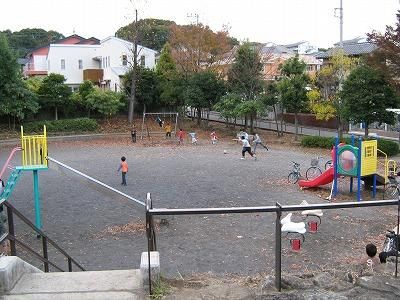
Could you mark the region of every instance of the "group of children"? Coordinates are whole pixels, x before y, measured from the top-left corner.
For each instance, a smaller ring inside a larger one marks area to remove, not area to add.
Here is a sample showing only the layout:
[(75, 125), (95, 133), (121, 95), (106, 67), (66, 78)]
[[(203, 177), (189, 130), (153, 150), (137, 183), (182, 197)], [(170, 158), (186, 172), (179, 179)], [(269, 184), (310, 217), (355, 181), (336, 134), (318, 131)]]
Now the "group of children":
[(246, 132), (242, 131), (239, 134), (239, 138), (234, 140), (240, 141), (242, 144), (242, 155), (241, 160), (245, 159), (245, 153), (248, 152), (250, 156), (254, 158), (256, 161), (256, 151), (257, 145), (260, 145), (268, 151), (269, 150), (267, 146), (263, 143), (261, 139), (257, 133), (255, 133), (253, 139), (254, 149), (252, 152), (251, 147), (249, 140), (249, 136)]

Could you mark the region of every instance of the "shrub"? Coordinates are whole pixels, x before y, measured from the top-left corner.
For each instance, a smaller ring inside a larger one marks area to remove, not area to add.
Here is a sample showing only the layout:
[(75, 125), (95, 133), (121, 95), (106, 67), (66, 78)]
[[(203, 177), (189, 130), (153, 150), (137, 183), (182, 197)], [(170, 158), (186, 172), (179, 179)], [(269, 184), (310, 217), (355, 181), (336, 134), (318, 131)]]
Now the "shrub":
[(30, 133), (41, 133), (43, 130), (43, 125), (46, 125), (47, 132), (80, 132), (95, 131), (98, 125), (96, 120), (87, 118), (79, 118), (75, 119), (69, 119), (48, 121), (38, 121), (26, 123), (24, 125), (24, 131)]
[[(305, 147), (319, 148), (323, 148), (330, 149), (334, 146), (335, 141), (334, 137), (307, 136), (306, 136), (304, 136), (301, 141), (301, 145)], [(389, 157), (395, 155), (399, 153), (399, 144), (396, 142), (382, 139), (378, 139), (378, 149), (386, 153)], [(351, 138), (344, 138), (340, 141), (347, 144), (351, 144)], [(355, 143), (357, 147), (358, 143), (356, 138)]]

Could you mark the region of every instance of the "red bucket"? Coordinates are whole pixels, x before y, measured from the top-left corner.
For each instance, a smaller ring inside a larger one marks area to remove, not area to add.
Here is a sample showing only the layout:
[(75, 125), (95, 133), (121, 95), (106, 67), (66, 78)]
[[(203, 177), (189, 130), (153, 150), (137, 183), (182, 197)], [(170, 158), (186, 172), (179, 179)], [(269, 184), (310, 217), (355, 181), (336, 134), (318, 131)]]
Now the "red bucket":
[(291, 242), (292, 250), (295, 251), (300, 251), (301, 245), (301, 243), (299, 239), (294, 239), (289, 242)]
[(309, 228), (309, 232), (312, 233), (316, 233), (318, 229), (318, 223), (315, 221), (309, 221), (308, 224)]

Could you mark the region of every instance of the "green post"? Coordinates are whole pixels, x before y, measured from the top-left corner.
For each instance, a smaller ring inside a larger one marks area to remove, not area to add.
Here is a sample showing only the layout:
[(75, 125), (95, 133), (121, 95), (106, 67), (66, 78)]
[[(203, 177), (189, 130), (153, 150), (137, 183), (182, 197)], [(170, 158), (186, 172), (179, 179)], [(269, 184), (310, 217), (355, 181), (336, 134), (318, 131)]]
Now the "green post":
[(38, 229), (41, 229), (41, 215), (40, 200), (39, 187), (38, 174), (38, 170), (33, 170), (33, 181), (34, 195), (35, 215), (35, 224)]

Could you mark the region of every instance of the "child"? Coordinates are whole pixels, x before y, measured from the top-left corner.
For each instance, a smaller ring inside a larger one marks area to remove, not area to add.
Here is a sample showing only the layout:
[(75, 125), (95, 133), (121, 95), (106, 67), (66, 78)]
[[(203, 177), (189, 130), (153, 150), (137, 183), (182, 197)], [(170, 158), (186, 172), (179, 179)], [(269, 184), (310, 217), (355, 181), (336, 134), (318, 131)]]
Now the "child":
[(218, 139), (216, 134), (215, 131), (212, 131), (210, 135), (211, 137), (211, 141), (213, 145), (218, 143), (217, 142)]
[(362, 262), (362, 270), (361, 272), (363, 275), (367, 274), (374, 273), (379, 265), (380, 261), (378, 257), (376, 257), (377, 251), (377, 247), (373, 244), (371, 243), (366, 245), (366, 252), (367, 256)]
[(241, 158), (242, 160), (245, 159), (245, 153), (248, 152), (252, 158), (253, 156), (256, 161), (256, 156), (252, 153), (251, 148), (249, 141), (244, 137), (246, 136), (241, 136), (241, 141), (243, 146), (242, 151), (242, 156)]
[(178, 137), (178, 142), (179, 144), (183, 144), (184, 140), (184, 131), (181, 129), (180, 129), (177, 135)]
[(159, 125), (161, 127), (163, 127), (163, 122), (159, 116), (157, 116), (156, 121)]
[(171, 127), (170, 123), (166, 123), (165, 128), (166, 138), (171, 138)]
[(263, 144), (258, 134), (256, 133), (254, 136), (254, 142), (253, 140), (254, 146), (253, 154), (254, 153), (255, 155), (257, 146), (259, 144), (264, 147), (267, 151), (269, 150), (268, 147)]
[(188, 133), (191, 138), (191, 141), (193, 145), (197, 145), (197, 141), (198, 141), (196, 137), (196, 133), (192, 132), (193, 133)]
[(132, 142), (135, 143), (136, 143), (136, 130), (134, 126), (133, 127), (131, 131)]
[(122, 177), (122, 181), (121, 185), (127, 186), (126, 179), (126, 174), (128, 171), (128, 165), (124, 156), (122, 156), (121, 159), (121, 163), (117, 171), (118, 173), (121, 169)]

